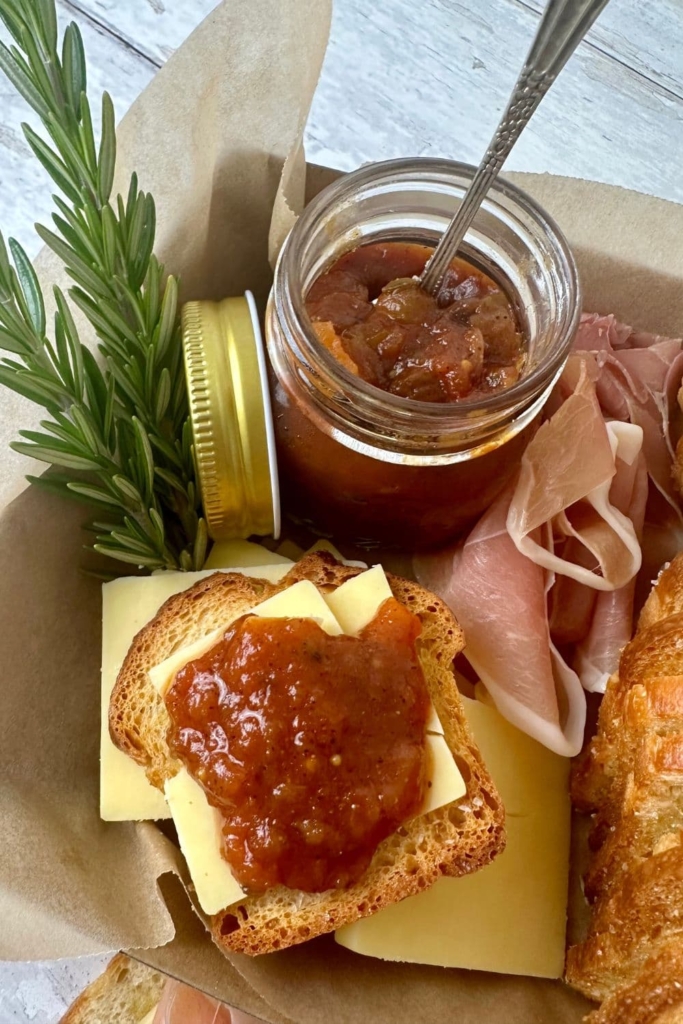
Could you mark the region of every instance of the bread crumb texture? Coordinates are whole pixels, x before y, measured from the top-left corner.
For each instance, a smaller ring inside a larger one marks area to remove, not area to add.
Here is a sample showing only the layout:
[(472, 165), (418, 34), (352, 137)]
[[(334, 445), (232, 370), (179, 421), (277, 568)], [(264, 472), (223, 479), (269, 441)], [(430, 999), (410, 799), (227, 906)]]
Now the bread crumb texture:
[[(462, 632), (446, 604), (414, 582), (387, 575), (394, 596), (420, 618), (423, 627), (417, 646), (428, 690), (444, 730), (445, 737), (468, 789), (464, 797), (408, 822), (380, 844), (365, 875), (351, 888), (312, 894), (277, 886), (262, 895), (246, 898), (210, 918), (211, 934), (220, 948), (255, 955), (282, 949), (335, 929), (430, 887), (441, 875), (459, 876), (482, 868), (505, 848), (504, 808), (468, 726), (452, 668), (453, 657), (465, 646)], [(181, 768), (179, 762), (171, 757), (166, 740), (169, 719), (163, 700), (150, 684), (147, 671), (183, 646), (234, 620), (263, 600), (306, 578), (324, 592), (335, 588), (364, 570), (339, 564), (328, 552), (316, 552), (303, 557), (278, 585), (233, 574), (217, 573), (169, 600), (135, 638), (116, 682), (110, 705), (110, 730), (114, 743), (145, 767), (150, 781), (159, 788)]]

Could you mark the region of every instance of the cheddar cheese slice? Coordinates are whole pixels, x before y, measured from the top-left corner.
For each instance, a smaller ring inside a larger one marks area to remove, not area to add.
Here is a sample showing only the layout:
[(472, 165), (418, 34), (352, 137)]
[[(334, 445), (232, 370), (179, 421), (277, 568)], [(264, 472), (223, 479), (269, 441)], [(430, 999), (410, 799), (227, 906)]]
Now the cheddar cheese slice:
[[(302, 580), (251, 609), (250, 614), (272, 618), (313, 618), (329, 635), (340, 635), (342, 629), (322, 596), (313, 583), (307, 580)], [(155, 688), (162, 696), (166, 694), (176, 674), (189, 662), (200, 657), (212, 648), (221, 638), (230, 624), (229, 619), (225, 624), (191, 644), (185, 646), (149, 671), (150, 679)]]
[(494, 862), (476, 873), (458, 878), (442, 878), (429, 890), (337, 931), (336, 941), (354, 952), (383, 959), (549, 978), (561, 978), (564, 960), (570, 833), (570, 807), (568, 793), (569, 760), (557, 756), (506, 722), (495, 709), (462, 697), (469, 723), (506, 808), (507, 847)]
[(357, 635), (372, 621), (386, 599), (393, 597), (382, 565), (378, 565), (352, 578), (324, 597), (346, 635)]
[[(240, 899), (242, 892), (222, 854), (222, 816), (210, 805), (202, 789), (183, 768), (166, 786), (166, 793), (200, 905), (209, 915)], [(312, 617), (331, 635), (339, 635), (342, 631), (337, 614), (357, 632), (373, 618), (382, 603), (391, 593), (382, 568), (378, 566), (342, 585), (332, 596), (342, 594), (330, 603), (330, 595), (323, 596), (310, 581), (302, 581), (255, 607), (252, 613), (268, 617)], [(427, 737), (428, 768), (426, 797), (418, 814), (426, 813), (465, 796), (466, 785), (442, 734), (443, 730), (432, 706)], [(164, 694), (178, 670), (211, 647), (224, 632), (224, 627), (186, 647), (149, 672), (155, 684)]]
[(222, 541), (214, 543), (205, 564), (205, 569), (224, 569), (228, 567), (236, 567), (240, 569), (256, 566), (282, 564), (289, 566), (293, 564), (293, 560), (280, 553), (270, 551), (262, 545), (244, 540), (234, 540), (230, 541)]
[(222, 854), (222, 816), (218, 810), (209, 804), (203, 789), (183, 767), (176, 775), (165, 783), (165, 793), (175, 824), (181, 849), (185, 858), (200, 905), (206, 914), (213, 914), (230, 906), (245, 894), (233, 876), (227, 861)]
[[(168, 598), (190, 587), (216, 570), (209, 569), (191, 573), (165, 572), (148, 577), (124, 577), (103, 585), (103, 626), (101, 692), (100, 778), (100, 816), (107, 821), (163, 819), (170, 817), (164, 794), (148, 782), (143, 768), (114, 746), (109, 735), (108, 712), (111, 693), (130, 645), (140, 629), (150, 621)], [(289, 571), (289, 563), (234, 569), (248, 575), (278, 582)]]

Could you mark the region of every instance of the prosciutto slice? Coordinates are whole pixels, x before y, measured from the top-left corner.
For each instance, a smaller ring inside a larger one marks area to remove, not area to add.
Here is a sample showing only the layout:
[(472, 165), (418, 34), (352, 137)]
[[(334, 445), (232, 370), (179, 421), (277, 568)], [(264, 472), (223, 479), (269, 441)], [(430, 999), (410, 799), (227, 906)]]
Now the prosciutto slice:
[(447, 551), (414, 559), (417, 578), (445, 599), (465, 629), (465, 654), (501, 712), (517, 726), (565, 757), (580, 752), (587, 708), (583, 688), (602, 692), (631, 633), (637, 576), (642, 563), (642, 537), (661, 538), (663, 517), (670, 535), (672, 520), (683, 521), (671, 470), (673, 450), (670, 417), (683, 373), (682, 341), (637, 333), (610, 316), (584, 315), (571, 356), (547, 407), (546, 416), (523, 456), (517, 478), (484, 515), (468, 537)]
[(164, 989), (153, 1019), (153, 1024), (259, 1024), (258, 1019), (240, 1011), (232, 1009), (188, 986), (169, 979)]
[(485, 514), (464, 543), (438, 555), (421, 555), (414, 562), (419, 582), (437, 591), (453, 610), (465, 633), (466, 656), (501, 712), (514, 724), (560, 754), (570, 756), (580, 750), (585, 722), (586, 706), (578, 676), (560, 658), (550, 638), (547, 610), (547, 592), (553, 577), (517, 549), (507, 529), (507, 520), (515, 488), (513, 483)]

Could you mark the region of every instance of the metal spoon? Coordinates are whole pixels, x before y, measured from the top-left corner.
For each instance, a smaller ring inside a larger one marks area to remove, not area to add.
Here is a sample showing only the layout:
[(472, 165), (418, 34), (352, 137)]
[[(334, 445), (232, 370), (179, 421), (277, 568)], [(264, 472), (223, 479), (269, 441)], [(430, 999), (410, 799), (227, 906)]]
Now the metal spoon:
[(535, 110), (570, 56), (609, 0), (548, 0), (534, 40), (503, 116), (457, 212), (444, 233), (420, 278), (421, 287), (434, 296), (438, 295), (444, 276), (476, 214), (482, 201)]

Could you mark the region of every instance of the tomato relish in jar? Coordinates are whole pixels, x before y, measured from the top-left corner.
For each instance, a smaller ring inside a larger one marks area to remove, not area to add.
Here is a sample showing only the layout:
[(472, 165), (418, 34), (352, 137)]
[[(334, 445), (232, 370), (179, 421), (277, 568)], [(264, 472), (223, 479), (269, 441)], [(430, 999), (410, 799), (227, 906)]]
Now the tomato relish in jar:
[(452, 260), (436, 299), (423, 290), (417, 280), (434, 250), (430, 247), (406, 242), (364, 244), (339, 257), (312, 285), (306, 297), (306, 308), (320, 342), (350, 371), (375, 386), (405, 398), (431, 402), (450, 402), (477, 395), (485, 395), (512, 385), (519, 379), (525, 347), (515, 312), (503, 289), (484, 273), (462, 259)]
[(581, 305), (577, 270), (568, 244), (549, 216), (524, 192), (500, 179), (487, 195), (449, 273), (448, 289), (436, 301), (421, 291), (415, 279), (467, 190), (474, 168), (449, 161), (410, 159), (369, 165), (332, 183), (309, 204), (282, 246), (266, 316), (266, 338), (271, 367), (271, 391), (283, 507), (288, 516), (320, 532), (364, 544), (382, 544), (412, 549), (435, 547), (455, 537), (479, 516), (513, 476), (542, 408), (566, 360), (578, 323)]

